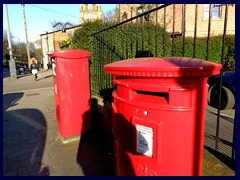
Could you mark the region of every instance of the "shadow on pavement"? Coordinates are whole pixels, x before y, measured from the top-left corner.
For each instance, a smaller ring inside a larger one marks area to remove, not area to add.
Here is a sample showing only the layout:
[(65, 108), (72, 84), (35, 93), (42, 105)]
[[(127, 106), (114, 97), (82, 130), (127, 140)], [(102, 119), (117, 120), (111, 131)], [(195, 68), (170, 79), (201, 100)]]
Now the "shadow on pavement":
[(18, 101), (23, 97), (24, 93), (14, 93), (10, 94), (4, 94), (3, 97), (3, 176), (49, 176), (49, 167), (42, 167), (42, 163), (41, 163), (45, 145), (46, 135), (46, 130), (47, 126), (46, 123), (45, 118), (41, 111), (34, 109), (15, 109), (11, 110), (8, 108), (13, 107), (18, 105)]
[(10, 107), (18, 105), (17, 101), (18, 101), (23, 97), (24, 93), (12, 93), (10, 94), (4, 94), (3, 97), (3, 112), (4, 112)]
[[(31, 76), (32, 75), (29, 71), (28, 68), (23, 71), (25, 72), (21, 73), (19, 70), (19, 67), (18, 69), (17, 67), (16, 72), (17, 79), (22, 78), (27, 76)], [(3, 80), (5, 78), (9, 78), (10, 77), (10, 73), (9, 68), (5, 68), (7, 67), (3, 68)]]
[(4, 78), (10, 77), (9, 67), (3, 67), (3, 75), (2, 73), (3, 77)]
[(49, 78), (50, 78), (54, 75), (49, 75), (44, 77), (43, 78), (41, 74), (37, 77), (40, 77), (36, 80), (38, 81)]
[[(102, 114), (97, 110), (98, 106), (98, 101), (94, 97), (91, 101), (91, 112), (85, 112), (83, 116), (83, 122), (88, 121), (85, 117), (89, 118), (89, 113), (91, 113), (92, 123), (92, 130), (89, 132), (81, 135), (81, 138), (79, 144), (77, 156), (77, 161), (84, 174), (87, 176), (114, 176), (114, 162), (113, 145), (113, 141), (112, 137), (106, 130), (104, 126), (104, 118)], [(83, 126), (84, 128), (84, 123)]]
[[(140, 139), (145, 142), (148, 141), (140, 134), (137, 136), (142, 136), (137, 138), (135, 126), (120, 113), (112, 114), (112, 108), (111, 103), (105, 100), (103, 106), (98, 106), (98, 100), (92, 97), (91, 102), (91, 109), (92, 127), (92, 131), (86, 134), (82, 135), (79, 145), (77, 157), (77, 161), (84, 174), (87, 176), (113, 176), (117, 175), (124, 176), (149, 175), (156, 175), (156, 173), (153, 169), (149, 169), (146, 173), (144, 168), (138, 163), (135, 169), (136, 161), (140, 160), (139, 162), (146, 156), (142, 155), (150, 149), (145, 148), (142, 153), (137, 152), (136, 144), (132, 142), (137, 142), (137, 139)], [(83, 116), (83, 127), (85, 122), (89, 120), (84, 117), (89, 117), (88, 114), (90, 112), (85, 112)], [(115, 129), (116, 137), (113, 136), (112, 128)], [(135, 159), (129, 156), (130, 154), (134, 155), (136, 160), (132, 160)]]

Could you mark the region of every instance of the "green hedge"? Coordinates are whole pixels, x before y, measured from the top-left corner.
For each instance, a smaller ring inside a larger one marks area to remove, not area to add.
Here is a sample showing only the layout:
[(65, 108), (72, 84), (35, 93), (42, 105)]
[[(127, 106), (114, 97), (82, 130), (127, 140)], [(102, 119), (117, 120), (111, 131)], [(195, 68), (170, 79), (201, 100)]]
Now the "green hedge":
[[(212, 62), (221, 63), (222, 47), (222, 43), (223, 37), (221, 36), (215, 36), (210, 38), (208, 56), (208, 60)], [(207, 38), (203, 37), (199, 38), (197, 38), (196, 43), (196, 58), (204, 60), (206, 60), (207, 48)], [(233, 51), (234, 43), (235, 45), (235, 40), (233, 35), (227, 35), (226, 37), (225, 46), (224, 59), (226, 59), (228, 55), (229, 56), (230, 56), (231, 61), (234, 61), (234, 57), (236, 55), (231, 52), (235, 51), (235, 47)], [(188, 38), (185, 38), (185, 52), (184, 56), (187, 57), (193, 57), (193, 45), (194, 39), (190, 37), (186, 37)], [(176, 48), (175, 53), (176, 51), (176, 56), (182, 56), (182, 48), (183, 46), (182, 39), (181, 37), (175, 39), (175, 44)]]
[[(110, 27), (115, 24), (108, 23), (96, 22), (89, 22), (82, 24), (81, 28), (75, 31), (72, 37), (60, 43), (60, 49), (80, 49), (90, 51), (91, 53), (90, 59), (91, 63), (90, 69), (91, 79), (91, 89), (93, 94), (98, 94), (109, 89), (113, 88), (111, 75), (106, 74), (103, 68), (104, 65), (115, 61), (138, 57), (149, 57), (147, 56), (160, 57), (183, 56), (183, 37), (178, 37), (174, 38), (174, 47), (172, 50), (172, 42), (173, 40), (169, 34), (160, 26), (156, 26), (147, 22), (143, 24), (130, 23), (119, 26), (100, 33), (96, 35), (92, 36), (92, 34), (108, 27)], [(231, 70), (235, 70), (235, 36), (231, 35), (226, 36), (226, 40), (223, 64), (224, 70), (228, 71)], [(217, 63), (221, 63), (222, 47), (222, 36), (210, 37), (208, 60)], [(195, 57), (199, 59), (206, 60), (207, 38), (199, 37), (196, 40), (196, 53)], [(193, 50), (194, 38), (186, 36), (184, 46), (185, 50), (184, 57), (193, 57)], [(165, 55), (163, 49), (164, 45), (165, 47)]]
[[(142, 56), (148, 56), (148, 50), (150, 50), (150, 56), (156, 56), (160, 57), (163, 56), (163, 36), (165, 33), (165, 45), (166, 49), (165, 56), (172, 56), (172, 40), (169, 34), (165, 32), (162, 27), (158, 26), (156, 35), (156, 25), (145, 23), (144, 25), (140, 24), (132, 23), (125, 24), (121, 26), (110, 29), (95, 36), (91, 36), (93, 33), (105, 28), (114, 25), (112, 24), (103, 23), (99, 22), (90, 22), (84, 23), (80, 29), (76, 30), (73, 36), (67, 40), (60, 42), (60, 48), (65, 49), (81, 49), (90, 51), (92, 53), (91, 60), (94, 61), (99, 61), (97, 56), (101, 56), (102, 65), (114, 61)], [(235, 70), (235, 35), (227, 35), (226, 40), (223, 65), (225, 70)], [(217, 63), (221, 63), (222, 47), (222, 36), (210, 37), (208, 60)], [(198, 37), (196, 40), (196, 58), (204, 60), (206, 59), (207, 42), (207, 37)], [(194, 39), (191, 37), (185, 37), (185, 50), (184, 57), (193, 57), (193, 47)], [(183, 37), (176, 37), (174, 40), (174, 52), (173, 56), (182, 56), (183, 42)], [(98, 52), (97, 48), (101, 49), (100, 53)], [(156, 50), (156, 39), (157, 41), (157, 53)]]
[[(109, 27), (114, 24), (107, 24), (99, 22), (89, 22), (82, 25), (81, 29), (76, 30), (73, 36), (67, 40), (60, 42), (60, 49), (80, 49), (87, 50), (93, 52), (94, 40), (101, 40), (102, 45), (107, 49), (111, 48), (111, 51), (117, 55), (121, 58), (128, 59), (126, 58), (136, 57), (138, 51), (142, 51), (142, 45), (145, 52), (149, 47), (153, 57), (155, 54), (155, 47), (156, 27), (150, 23), (150, 25), (146, 24), (143, 25), (139, 24), (138, 25), (129, 23), (130, 24), (117, 27), (101, 33), (95, 36), (94, 38), (91, 34), (107, 27)], [(159, 25), (158, 30), (158, 44), (162, 46), (163, 40), (162, 41), (163, 35), (163, 30)], [(162, 54), (162, 48), (158, 48), (158, 56)], [(165, 33), (167, 42), (169, 40), (169, 34)], [(144, 30), (144, 35), (141, 34)], [(128, 42), (128, 47), (126, 46)], [(147, 40), (150, 39), (150, 42)], [(150, 46), (147, 44), (150, 43)], [(170, 48), (166, 48), (167, 50)]]

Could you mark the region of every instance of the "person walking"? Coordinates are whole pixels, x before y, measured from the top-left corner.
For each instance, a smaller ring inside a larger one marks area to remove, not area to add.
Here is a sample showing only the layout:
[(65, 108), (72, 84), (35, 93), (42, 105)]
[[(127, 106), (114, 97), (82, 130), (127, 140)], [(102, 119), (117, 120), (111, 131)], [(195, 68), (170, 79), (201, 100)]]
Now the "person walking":
[(37, 76), (38, 78), (37, 72), (38, 74), (38, 69), (37, 64), (33, 58), (31, 66), (31, 72), (34, 76), (35, 81), (37, 81)]

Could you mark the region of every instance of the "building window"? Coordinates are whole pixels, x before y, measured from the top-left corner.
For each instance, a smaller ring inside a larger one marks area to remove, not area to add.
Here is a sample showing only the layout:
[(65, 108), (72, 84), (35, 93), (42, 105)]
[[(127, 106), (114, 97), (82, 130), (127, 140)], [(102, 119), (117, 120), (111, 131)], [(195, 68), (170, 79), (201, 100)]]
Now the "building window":
[[(141, 6), (139, 7), (138, 7), (137, 11), (137, 15), (139, 15), (143, 13), (148, 11), (149, 9), (142, 6)], [(148, 14), (143, 17), (140, 17), (140, 22), (142, 22), (144, 17), (144, 22), (145, 21), (149, 21), (149, 14)]]
[[(221, 4), (212, 4), (212, 19), (220, 19), (221, 17)], [(210, 4), (204, 4), (204, 19), (208, 19), (209, 17), (210, 8)]]
[(92, 20), (93, 16), (90, 12), (88, 15), (88, 19), (91, 20)]
[(128, 18), (128, 16), (126, 12), (124, 12), (122, 16), (122, 21), (129, 19)]

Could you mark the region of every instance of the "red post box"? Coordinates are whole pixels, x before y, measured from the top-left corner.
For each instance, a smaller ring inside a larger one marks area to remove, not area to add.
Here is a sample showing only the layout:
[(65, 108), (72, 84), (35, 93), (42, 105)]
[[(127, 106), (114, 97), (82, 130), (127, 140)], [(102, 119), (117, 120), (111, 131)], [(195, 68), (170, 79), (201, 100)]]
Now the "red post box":
[(91, 130), (90, 105), (90, 91), (89, 68), (89, 62), (90, 52), (81, 50), (67, 50), (65, 51), (57, 51), (50, 54), (51, 56), (55, 57), (55, 63), (52, 64), (53, 73), (54, 89), (56, 110), (57, 122), (60, 133), (63, 138), (82, 134)]
[(106, 73), (113, 74), (113, 82), (117, 88), (113, 93), (114, 101), (112, 105), (114, 113), (113, 122), (113, 130), (115, 143), (116, 163), (116, 175), (149, 175), (180, 176), (201, 175), (204, 143), (204, 130), (205, 110), (207, 106), (207, 100), (208, 88), (207, 79), (208, 77), (219, 73), (222, 66), (218, 64), (191, 58), (171, 57), (165, 58), (143, 58), (131, 59), (115, 62), (104, 66)]

